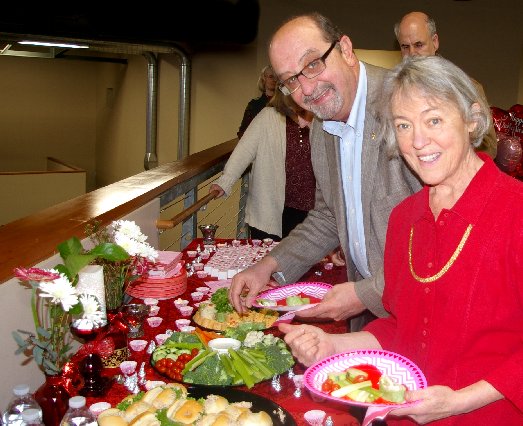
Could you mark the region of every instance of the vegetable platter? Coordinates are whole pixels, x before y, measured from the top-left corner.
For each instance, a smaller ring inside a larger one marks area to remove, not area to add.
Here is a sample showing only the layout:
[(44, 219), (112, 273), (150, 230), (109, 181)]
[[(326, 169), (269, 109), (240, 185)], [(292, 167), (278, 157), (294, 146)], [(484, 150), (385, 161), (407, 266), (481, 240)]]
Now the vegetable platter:
[(257, 383), (271, 378), (275, 375), (284, 373), (294, 365), (293, 357), (283, 340), (271, 334), (264, 334), (258, 327), (257, 323), (244, 323), (235, 328), (230, 328), (225, 331), (225, 337), (230, 337), (241, 342), (239, 349), (230, 348), (225, 352), (211, 349), (200, 333), (193, 333), (175, 332), (161, 345), (155, 348), (151, 356), (151, 364), (156, 371), (170, 379), (188, 384), (216, 386), (235, 386), (244, 385), (250, 388)]
[(404, 391), (421, 389), (427, 387), (427, 382), (423, 373), (413, 362), (399, 354), (383, 350), (358, 350), (334, 355), (316, 363), (307, 369), (304, 374), (304, 384), (307, 389), (316, 396), (351, 405), (367, 407), (381, 407), (394, 405), (406, 405), (404, 399)]

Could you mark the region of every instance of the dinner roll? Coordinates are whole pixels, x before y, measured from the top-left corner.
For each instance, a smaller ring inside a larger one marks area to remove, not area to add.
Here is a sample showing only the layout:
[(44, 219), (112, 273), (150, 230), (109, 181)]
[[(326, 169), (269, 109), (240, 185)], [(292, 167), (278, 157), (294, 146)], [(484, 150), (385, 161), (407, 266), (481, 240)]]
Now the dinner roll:
[(123, 417), (123, 412), (117, 408), (110, 408), (101, 412), (97, 417), (98, 418), (102, 418), (106, 416), (112, 416), (117, 415), (121, 417)]
[(151, 404), (156, 398), (163, 390), (163, 387), (155, 387), (146, 392), (142, 398), (141, 401)]
[(209, 394), (203, 404), (204, 409), (205, 413), (211, 414), (220, 412), (226, 409), (229, 404), (228, 400), (222, 396), (219, 395)]
[(155, 414), (151, 412), (144, 412), (136, 417), (133, 421), (129, 423), (129, 426), (161, 426), (161, 422), (157, 419)]
[(160, 392), (152, 402), (153, 407), (157, 409), (161, 409), (169, 407), (177, 398), (177, 394), (173, 388), (165, 388)]
[(105, 415), (101, 417), (99, 416), (98, 415), (97, 421), (98, 425), (101, 426), (127, 426), (128, 424), (126, 420), (121, 416), (116, 414), (108, 414), (110, 415)]
[(239, 416), (237, 421), (239, 426), (272, 426), (273, 424), (271, 417), (264, 411), (261, 411), (257, 413), (247, 412), (243, 413)]
[(150, 410), (152, 407), (151, 405), (147, 403), (142, 400), (138, 400), (140, 401), (137, 401), (132, 404), (125, 410), (124, 415), (125, 420), (129, 423), (135, 418), (139, 415)]
[(183, 396), (186, 396), (188, 393), (187, 388), (183, 385), (179, 383), (169, 383), (164, 386), (165, 387), (172, 388), (173, 390), (181, 392), (182, 397)]
[(169, 407), (166, 412), (166, 415), (169, 420), (174, 420), (175, 415), (181, 406), (185, 403), (186, 399), (182, 398), (175, 401)]
[(189, 399), (184, 402), (184, 403), (176, 412), (174, 416), (173, 420), (185, 424), (191, 424), (195, 422), (200, 416), (203, 411), (203, 406), (195, 400)]
[(225, 413), (217, 413), (214, 422), (209, 426), (230, 426), (236, 423)]
[(249, 408), (233, 404), (230, 404), (224, 411), (224, 413), (227, 413), (232, 420), (236, 421), (241, 414), (245, 412), (250, 412)]

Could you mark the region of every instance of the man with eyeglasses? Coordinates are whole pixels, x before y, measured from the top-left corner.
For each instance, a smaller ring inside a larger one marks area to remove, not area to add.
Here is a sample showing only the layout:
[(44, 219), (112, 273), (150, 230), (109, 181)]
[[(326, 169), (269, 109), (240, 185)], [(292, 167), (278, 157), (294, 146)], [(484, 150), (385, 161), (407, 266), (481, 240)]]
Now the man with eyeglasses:
[(269, 55), (273, 69), (280, 81), (279, 89), (284, 93), (291, 95), (297, 104), (313, 112), (316, 116), (311, 129), (311, 156), (317, 184), (315, 207), (303, 222), (268, 255), (256, 264), (234, 277), (229, 294), (234, 307), (241, 312), (252, 305), (254, 298), (274, 274), (279, 284), (295, 282), (312, 266), (340, 244), (345, 255), (349, 282), (336, 285), (317, 306), (300, 312), (301, 317), (331, 318), (337, 320), (351, 318), (351, 330), (358, 330), (367, 322), (377, 316), (387, 316), (381, 301), (383, 286), (383, 252), (388, 219), (391, 209), (406, 197), (419, 189), (420, 185), (401, 158), (390, 158), (383, 141), (378, 138), (378, 125), (375, 115), (375, 105), (386, 70), (358, 61), (352, 49), (351, 40), (322, 15), (311, 14), (297, 17), (286, 22), (275, 33), (269, 46)]

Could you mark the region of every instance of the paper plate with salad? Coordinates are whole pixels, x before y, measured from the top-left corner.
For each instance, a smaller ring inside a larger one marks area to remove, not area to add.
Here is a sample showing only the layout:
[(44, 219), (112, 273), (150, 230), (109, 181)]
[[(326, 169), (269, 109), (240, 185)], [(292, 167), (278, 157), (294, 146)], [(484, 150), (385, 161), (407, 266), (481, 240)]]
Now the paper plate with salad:
[(326, 283), (316, 282), (301, 282), (276, 288), (260, 293), (252, 305), (259, 308), (268, 308), (277, 311), (292, 311), (319, 303), (327, 292), (332, 289), (332, 285)]
[[(270, 379), (275, 375), (284, 373), (294, 365), (294, 359), (287, 346), (283, 340), (271, 334), (266, 334), (257, 328), (255, 324), (244, 323), (225, 331), (224, 336), (219, 335), (211, 336), (207, 331), (194, 333), (176, 332), (169, 337), (163, 345), (156, 347), (151, 356), (151, 364), (155, 370), (164, 376), (176, 381), (188, 384), (215, 386), (235, 386), (244, 385), (249, 388), (262, 381)], [(223, 337), (238, 341), (238, 347), (231, 347), (224, 352), (220, 346), (214, 347), (207, 338), (221, 339)]]
[(309, 391), (320, 397), (352, 405), (368, 407), (379, 407), (405, 404), (404, 394), (406, 390), (415, 390), (425, 388), (427, 384), (426, 378), (420, 369), (410, 360), (396, 353), (383, 350), (359, 350), (334, 355), (316, 363), (307, 369), (304, 374), (304, 384)]

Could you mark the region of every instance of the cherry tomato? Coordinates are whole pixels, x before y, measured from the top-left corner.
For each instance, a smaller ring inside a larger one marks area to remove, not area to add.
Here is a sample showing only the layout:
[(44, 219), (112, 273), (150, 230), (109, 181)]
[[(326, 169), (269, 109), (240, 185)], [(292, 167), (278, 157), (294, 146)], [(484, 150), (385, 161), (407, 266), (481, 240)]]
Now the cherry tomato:
[(324, 392), (330, 393), (332, 391), (332, 387), (334, 384), (332, 380), (330, 379), (328, 379), (324, 381), (322, 385), (321, 390)]
[(196, 356), (199, 352), (200, 351), (196, 348), (193, 348), (191, 351), (191, 353), (192, 357)]

